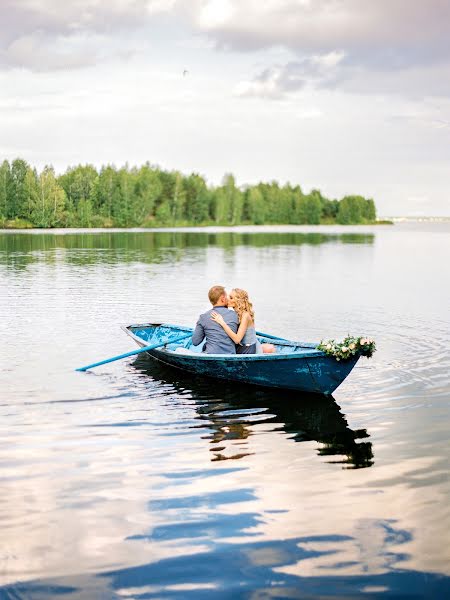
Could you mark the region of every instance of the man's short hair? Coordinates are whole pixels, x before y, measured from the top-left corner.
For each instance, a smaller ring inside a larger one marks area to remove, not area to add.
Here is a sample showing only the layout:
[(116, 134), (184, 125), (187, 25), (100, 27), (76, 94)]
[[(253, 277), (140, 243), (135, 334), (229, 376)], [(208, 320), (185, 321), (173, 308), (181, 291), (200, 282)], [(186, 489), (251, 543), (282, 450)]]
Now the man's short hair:
[(214, 305), (217, 303), (222, 295), (225, 294), (225, 288), (222, 286), (216, 285), (218, 286), (214, 286), (209, 290), (208, 295), (208, 297), (211, 303)]

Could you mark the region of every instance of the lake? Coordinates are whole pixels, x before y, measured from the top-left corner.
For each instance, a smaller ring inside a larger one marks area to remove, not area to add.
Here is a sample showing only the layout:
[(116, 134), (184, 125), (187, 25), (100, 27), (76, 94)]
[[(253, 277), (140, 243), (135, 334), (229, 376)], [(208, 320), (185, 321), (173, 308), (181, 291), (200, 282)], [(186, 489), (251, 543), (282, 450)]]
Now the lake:
[[(404, 223), (382, 227), (252, 227), (162, 231), (32, 231), (0, 233), (0, 480), (0, 599), (52, 599), (245, 598), (256, 600), (275, 598), (450, 598), (450, 358), (450, 275), (450, 223), (438, 223)], [(194, 326), (199, 314), (208, 308), (207, 290), (214, 284), (247, 289), (254, 304), (258, 330), (310, 342), (353, 334), (374, 336), (378, 350), (371, 360), (363, 358), (331, 398), (256, 388), (194, 377), (157, 365), (143, 356), (105, 365), (85, 374), (73, 369), (136, 348), (118, 325), (154, 321)]]

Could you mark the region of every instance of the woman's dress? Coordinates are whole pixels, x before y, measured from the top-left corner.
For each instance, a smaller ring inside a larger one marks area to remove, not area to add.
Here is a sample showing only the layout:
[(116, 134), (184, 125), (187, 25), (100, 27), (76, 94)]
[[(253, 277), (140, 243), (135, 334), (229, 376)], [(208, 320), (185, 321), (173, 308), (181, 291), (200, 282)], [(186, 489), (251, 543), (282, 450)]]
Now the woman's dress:
[(257, 339), (256, 335), (255, 326), (250, 326), (252, 327), (248, 327), (240, 343), (236, 347), (236, 354), (257, 354), (262, 353), (261, 345)]

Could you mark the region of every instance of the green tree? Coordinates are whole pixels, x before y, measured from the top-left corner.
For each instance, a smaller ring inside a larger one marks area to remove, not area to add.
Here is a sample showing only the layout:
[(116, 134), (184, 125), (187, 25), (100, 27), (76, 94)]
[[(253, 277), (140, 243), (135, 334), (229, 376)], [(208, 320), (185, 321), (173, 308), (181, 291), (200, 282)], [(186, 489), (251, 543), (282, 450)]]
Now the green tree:
[(156, 217), (159, 222), (164, 217), (164, 224), (174, 224), (178, 221), (183, 219), (185, 206), (186, 195), (183, 186), (183, 178), (180, 172), (172, 172), (158, 171), (158, 175), (160, 179), (162, 189), (156, 205)]
[(365, 201), (361, 196), (344, 196), (339, 203), (339, 208), (337, 218), (338, 223), (343, 224), (357, 224), (363, 222), (362, 209), (364, 202), (361, 202), (361, 200)]
[(129, 227), (149, 224), (153, 221), (167, 225), (186, 223), (199, 224), (211, 221), (221, 224), (237, 225), (243, 222), (260, 223), (300, 223), (311, 224), (339, 222), (345, 224), (374, 222), (377, 218), (374, 200), (355, 195), (346, 196), (340, 201), (326, 199), (317, 188), (305, 195), (299, 186), (285, 185), (281, 187), (276, 181), (249, 186), (243, 191), (237, 187), (234, 175), (226, 173), (221, 186), (208, 188), (204, 178), (196, 172), (186, 176), (177, 171), (165, 171), (148, 163), (138, 168), (125, 166), (119, 169), (109, 165), (101, 168), (99, 172), (91, 165), (80, 165), (68, 168), (64, 174), (56, 178), (52, 167), (46, 167), (40, 175), (19, 157), (10, 164), (5, 160), (0, 166), (0, 222), (4, 225), (6, 221), (18, 219), (28, 220), (40, 227), (65, 226), (110, 226)]
[(127, 227), (135, 225), (132, 202), (133, 200), (132, 193), (133, 195), (134, 181), (126, 166), (118, 171), (116, 179), (116, 184), (114, 187), (112, 197), (112, 207), (114, 222), (114, 224), (120, 227)]
[(172, 196), (170, 205), (171, 207), (171, 213), (172, 221), (174, 224), (178, 221), (183, 219), (186, 199), (186, 195), (183, 186), (183, 178), (180, 172), (175, 172), (175, 183)]
[(80, 165), (75, 167), (70, 167), (66, 172), (58, 178), (58, 182), (64, 190), (68, 201), (71, 206), (76, 209), (78, 203), (82, 200), (92, 199), (94, 187), (98, 174), (95, 168), (91, 165), (80, 166)]
[(0, 167), (0, 220), (5, 220), (8, 218), (9, 210), (9, 192), (11, 185), (11, 174), (9, 162), (4, 160)]
[(279, 196), (279, 188), (276, 182), (269, 183), (261, 183), (257, 186), (262, 195), (264, 199), (265, 210), (265, 214), (266, 222), (272, 223), (276, 223), (278, 218), (278, 209), (277, 204)]
[(250, 222), (256, 225), (264, 224), (266, 212), (266, 208), (263, 195), (261, 191), (256, 187), (251, 187), (247, 192), (247, 204), (248, 218)]
[(153, 170), (148, 163), (135, 172), (134, 197), (134, 221), (138, 224), (151, 220), (154, 216), (155, 206), (162, 193), (162, 185), (157, 171), (154, 168)]
[(295, 205), (295, 195), (292, 188), (289, 184), (287, 184), (278, 190), (278, 195), (276, 215), (277, 221), (279, 223), (293, 223), (294, 219)]
[(212, 215), (213, 220), (218, 224), (226, 224), (228, 217), (228, 210), (227, 199), (225, 191), (223, 186), (215, 188), (213, 192), (213, 199), (211, 207)]
[(64, 190), (58, 183), (53, 168), (46, 166), (40, 175), (37, 184), (37, 192), (33, 197), (31, 203), (31, 219), (34, 224), (39, 227), (54, 227), (60, 224), (62, 220), (66, 198)]
[(364, 206), (362, 211), (363, 215), (363, 218), (368, 222), (375, 222), (376, 220), (376, 209), (375, 204), (373, 199), (368, 199), (364, 200)]
[(305, 213), (306, 211), (306, 222), (309, 224), (319, 224), (321, 219), (322, 213), (322, 197), (320, 193), (316, 190), (312, 190), (310, 194), (306, 198)]
[(165, 199), (158, 207), (156, 211), (156, 218), (158, 222), (164, 225), (169, 225), (172, 221), (172, 213), (169, 201)]
[(189, 221), (197, 224), (208, 220), (209, 216), (209, 211), (210, 195), (208, 192), (205, 180), (199, 174), (192, 174), (183, 180), (183, 186), (185, 194), (185, 218)]
[(26, 211), (27, 219), (33, 222), (32, 213), (38, 197), (39, 193), (39, 182), (37, 173), (35, 169), (28, 167), (25, 176), (24, 184), (24, 188), (26, 192), (27, 203), (27, 207)]
[(308, 197), (302, 194), (297, 194), (295, 197), (294, 216), (293, 221), (297, 224), (308, 224)]
[(88, 228), (93, 226), (96, 222), (95, 215), (93, 210), (92, 203), (90, 199), (81, 198), (77, 203), (76, 212), (76, 226)]
[(10, 173), (10, 186), (8, 192), (8, 207), (7, 218), (13, 219), (17, 217), (22, 218), (29, 218), (29, 205), (26, 185), (25, 182), (26, 176), (29, 166), (23, 159), (15, 159), (12, 163)]
[(232, 225), (238, 225), (241, 223), (243, 210), (243, 194), (236, 186), (234, 175), (228, 173), (224, 175), (222, 188), (224, 196), (223, 199), (224, 204), (223, 209), (224, 214), (223, 215), (225, 221)]
[(329, 200), (325, 198), (322, 198), (322, 216), (325, 222), (335, 222), (338, 212), (339, 208), (339, 204), (338, 200)]
[(102, 167), (99, 173), (98, 178), (94, 181), (92, 191), (92, 201), (93, 207), (96, 213), (106, 218), (111, 226), (112, 225), (113, 209), (113, 202), (118, 181), (117, 171), (111, 166), (109, 165), (105, 167)]
[(155, 205), (155, 210), (157, 210), (158, 206), (164, 202), (170, 203), (170, 201), (174, 193), (175, 183), (175, 177), (173, 172), (169, 172), (162, 170), (157, 171), (161, 186), (161, 193)]

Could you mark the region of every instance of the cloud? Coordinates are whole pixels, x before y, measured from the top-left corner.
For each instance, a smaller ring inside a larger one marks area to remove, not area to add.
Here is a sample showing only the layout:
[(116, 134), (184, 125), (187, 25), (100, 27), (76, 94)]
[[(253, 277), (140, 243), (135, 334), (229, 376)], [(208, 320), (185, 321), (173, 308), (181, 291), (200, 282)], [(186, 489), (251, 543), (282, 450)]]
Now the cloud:
[[(337, 88), (350, 93), (377, 93), (450, 96), (450, 2), (446, 0), (379, 0), (375, 2), (356, 0), (206, 0), (72, 0), (66, 3), (59, 0), (2, 0), (0, 7), (0, 69), (21, 67), (36, 71), (45, 71), (80, 68), (133, 53), (139, 36), (148, 40), (155, 32), (150, 28), (155, 19), (164, 13), (165, 23), (189, 28), (193, 38), (198, 40), (200, 35), (217, 50), (230, 51), (236, 54), (258, 52), (258, 57), (266, 60), (266, 66), (239, 84), (236, 93), (242, 96), (259, 96), (275, 99), (297, 93), (306, 88)], [(274, 49), (282, 49), (288, 57), (282, 65), (269, 58)]]
[(75, 32), (99, 32), (106, 33), (115, 30), (133, 29), (143, 21), (149, 15), (170, 11), (175, 6), (175, 0), (73, 0), (65, 3), (58, 0), (2, 0), (1, 13), (2, 26), (0, 32), (2, 40), (16, 37), (21, 33), (31, 33), (37, 31), (48, 34), (71, 34)]
[(300, 61), (293, 61), (283, 65), (275, 65), (261, 71), (253, 80), (242, 82), (236, 87), (236, 95), (245, 97), (256, 96), (278, 99), (290, 93), (295, 92), (314, 84), (319, 86), (332, 85), (336, 77), (337, 67), (344, 57), (343, 52), (332, 52), (325, 55), (306, 58)]
[(388, 121), (394, 125), (417, 127), (424, 128), (430, 130), (446, 130), (445, 133), (450, 129), (450, 120), (442, 115), (445, 114), (444, 110), (433, 107), (432, 109), (418, 111), (402, 114), (397, 114), (389, 117)]
[(233, 4), (231, 0), (210, 0), (203, 4), (198, 11), (196, 19), (200, 28), (208, 30), (209, 29), (213, 29), (220, 26), (233, 18), (235, 11)]
[[(273, 64), (260, 71), (249, 81), (242, 82), (236, 92), (244, 96), (255, 95), (272, 98), (279, 98), (302, 89), (307, 86), (337, 88), (350, 92), (377, 93), (394, 93), (408, 95), (423, 94), (450, 95), (448, 73), (450, 69), (450, 3), (446, 0), (379, 0), (375, 2), (363, 2), (357, 0), (268, 0), (261, 2), (255, 0), (212, 0), (191, 3), (190, 17), (195, 27), (215, 42), (217, 48), (230, 51), (249, 52), (281, 47), (292, 53), (292, 60), (283, 65)], [(327, 65), (321, 62), (332, 56), (340, 57), (335, 65)]]
[(15, 39), (4, 52), (4, 58), (10, 66), (26, 67), (34, 71), (51, 71), (63, 69), (73, 69), (91, 65), (98, 61), (99, 55), (98, 45), (91, 39), (85, 39), (79, 36), (64, 37), (60, 36), (52, 39), (40, 33), (36, 32)]
[[(133, 36), (129, 34), (143, 27), (155, 15), (172, 10), (176, 0), (72, 0), (66, 3), (59, 0), (2, 0), (0, 11), (0, 68), (22, 67), (35, 71), (46, 71), (78, 68), (94, 64), (102, 60), (127, 53), (125, 46), (133, 47)], [(118, 36), (122, 37), (117, 43)]]
[[(215, 39), (218, 45), (231, 49), (246, 50), (283, 46), (303, 55), (323, 55), (340, 49), (350, 56), (355, 64), (387, 64), (393, 68), (402, 68), (407, 65), (448, 59), (450, 47), (450, 4), (445, 0), (379, 0), (375, 2), (363, 2), (355, 0), (267, 0), (261, 3), (257, 0), (211, 0), (191, 3), (191, 18), (198, 27)], [(210, 12), (217, 17), (213, 19), (205, 18)]]
[(274, 99), (279, 99), (304, 89), (332, 89), (354, 94), (377, 95), (395, 95), (417, 100), (421, 100), (426, 97), (434, 97), (450, 98), (450, 62), (423, 66), (416, 66), (401, 70), (392, 70), (359, 66), (353, 65), (343, 53), (341, 61), (334, 65), (324, 65), (317, 62), (319, 57), (307, 58), (282, 64), (271, 65), (263, 69), (250, 80), (239, 83), (236, 89), (237, 96), (256, 96)]

